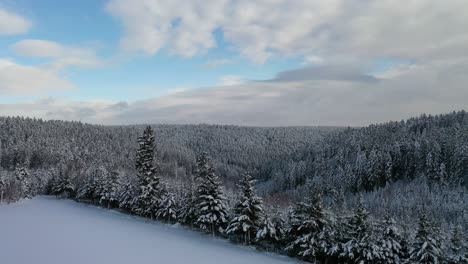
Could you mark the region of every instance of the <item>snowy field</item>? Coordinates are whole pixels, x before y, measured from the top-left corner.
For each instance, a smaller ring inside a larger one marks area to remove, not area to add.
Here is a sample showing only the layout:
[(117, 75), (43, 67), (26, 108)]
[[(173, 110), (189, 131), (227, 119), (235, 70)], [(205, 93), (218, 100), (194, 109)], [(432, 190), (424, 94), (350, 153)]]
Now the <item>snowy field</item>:
[(258, 252), (251, 248), (234, 245), (220, 239), (213, 239), (202, 234), (154, 222), (120, 213), (82, 204), (67, 200), (58, 200), (51, 197), (43, 196), (29, 200), (24, 200), (15, 204), (5, 205), (0, 205), (0, 263), (11, 264), (100, 264), (177, 263), (201, 263), (205, 264), (218, 263), (253, 263), (257, 264), (266, 263), (272, 264), (279, 263), (297, 263), (297, 261), (283, 256), (273, 255)]

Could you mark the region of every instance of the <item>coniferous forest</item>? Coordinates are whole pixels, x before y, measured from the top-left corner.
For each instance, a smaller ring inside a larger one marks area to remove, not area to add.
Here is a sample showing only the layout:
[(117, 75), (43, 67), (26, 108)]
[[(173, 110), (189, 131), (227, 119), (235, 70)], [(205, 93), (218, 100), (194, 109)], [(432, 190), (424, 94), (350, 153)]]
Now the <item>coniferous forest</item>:
[(47, 194), (113, 209), (170, 224), (178, 224), (238, 243), (299, 258), (306, 261), (324, 263), (467, 263), (468, 193), (468, 114), (464, 111), (434, 116), (425, 115), (398, 122), (391, 122), (359, 128), (317, 127), (301, 127), (267, 128), (207, 125), (99, 126), (77, 122), (49, 121), (17, 117), (0, 117), (0, 191), (2, 204), (37, 195)]

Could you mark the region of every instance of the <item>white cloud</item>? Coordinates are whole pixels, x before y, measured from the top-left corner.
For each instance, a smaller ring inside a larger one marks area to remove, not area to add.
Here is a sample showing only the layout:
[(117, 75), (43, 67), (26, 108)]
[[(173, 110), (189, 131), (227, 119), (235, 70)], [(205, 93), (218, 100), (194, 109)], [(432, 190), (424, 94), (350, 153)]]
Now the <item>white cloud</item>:
[(222, 86), (230, 86), (239, 85), (245, 82), (242, 78), (242, 77), (235, 75), (228, 75), (220, 77), (219, 81), (219, 85)]
[(314, 55), (309, 55), (304, 57), (304, 61), (303, 63), (304, 65), (313, 64), (320, 64), (324, 62), (324, 59), (322, 57)]
[(210, 60), (204, 64), (205, 67), (210, 68), (215, 68), (223, 65), (235, 63), (233, 59), (216, 59), (214, 60)]
[(24, 17), (7, 10), (0, 7), (0, 35), (9, 35), (20, 34), (25, 33), (31, 28), (32, 24), (29, 20)]
[(32, 39), (25, 39), (14, 44), (10, 47), (16, 54), (29, 57), (49, 58), (53, 60), (48, 65), (58, 69), (62, 69), (68, 66), (89, 67), (96, 67), (104, 64), (95, 54), (94, 50), (87, 48), (77, 48), (79, 47), (66, 46), (56, 42), (46, 40)]
[(25, 95), (35, 95), (42, 94), (46, 91), (57, 90), (64, 90), (72, 88), (72, 84), (60, 77), (58, 73), (52, 70), (35, 66), (22, 65), (15, 62), (13, 60), (0, 58), (0, 94)]
[(384, 0), (378, 1), (356, 0), (262, 0), (258, 1), (242, 0), (223, 0), (207, 3), (203, 0), (187, 0), (182, 4), (168, 0), (111, 0), (107, 6), (108, 11), (122, 22), (124, 29), (121, 45), (125, 49), (153, 54), (164, 48), (183, 56), (191, 56), (202, 53), (217, 45), (213, 33), (218, 29), (222, 30), (225, 40), (243, 55), (257, 62), (263, 62), (273, 55), (294, 56), (305, 56), (315, 54), (323, 58), (342, 56), (353, 56), (358, 58), (397, 57), (426, 61), (450, 57), (454, 58), (467, 53), (468, 35), (465, 30), (468, 26), (468, 2), (464, 0), (435, 1), (431, 0)]

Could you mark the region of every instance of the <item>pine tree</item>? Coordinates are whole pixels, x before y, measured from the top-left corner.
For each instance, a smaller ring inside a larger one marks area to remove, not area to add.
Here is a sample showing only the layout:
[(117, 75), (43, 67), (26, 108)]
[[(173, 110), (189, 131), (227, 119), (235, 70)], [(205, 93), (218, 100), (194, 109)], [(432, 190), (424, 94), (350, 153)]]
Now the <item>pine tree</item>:
[(426, 213), (422, 213), (419, 219), (419, 224), (417, 233), (411, 251), (410, 256), (410, 260), (419, 263), (429, 264), (436, 263), (440, 263), (442, 254), (441, 247), (441, 239), (438, 228), (428, 219)]
[(102, 192), (101, 195), (100, 202), (105, 205), (109, 208), (117, 206), (118, 204), (121, 185), (120, 180), (120, 176), (118, 172), (116, 171), (112, 171), (107, 179), (105, 179)]
[(255, 180), (253, 180), (250, 174), (245, 174), (238, 187), (240, 188), (239, 201), (234, 208), (234, 215), (226, 230), (226, 234), (231, 235), (242, 235), (246, 244), (248, 245), (257, 232), (261, 223), (264, 213), (262, 201), (255, 193), (255, 187), (254, 189)]
[(193, 228), (193, 225), (197, 219), (196, 203), (195, 202), (194, 196), (191, 191), (187, 191), (183, 196), (181, 202), (181, 207), (179, 208), (178, 217), (180, 222), (184, 224), (190, 225), (191, 228)]
[(221, 185), (218, 176), (214, 173), (214, 169), (211, 160), (207, 154), (203, 152), (197, 160), (196, 178), (199, 183), (197, 190), (197, 197), (196, 206), (198, 215), (196, 223), (201, 229), (211, 231), (214, 237), (216, 232), (223, 232), (223, 229), (228, 221), (228, 211), (226, 207), (225, 199)]
[(274, 246), (278, 245), (281, 246), (281, 242), (283, 241), (285, 234), (284, 228), (285, 224), (283, 219), (278, 209), (279, 208), (272, 208), (270, 214), (265, 214), (263, 221), (260, 225), (256, 235), (256, 240), (260, 242), (265, 242), (270, 244)]
[(448, 263), (453, 264), (457, 264), (468, 263), (468, 250), (466, 242), (466, 236), (463, 232), (462, 226), (458, 225), (458, 226), (454, 227), (452, 235), (450, 242), (448, 258)]
[(392, 263), (396, 264), (401, 263), (405, 255), (404, 250), (402, 244), (402, 238), (395, 221), (387, 215), (383, 223), (383, 231), (381, 243), (382, 252), (382, 256), (381, 260), (383, 263), (387, 263), (391, 264)]
[(0, 203), (3, 203), (4, 198), (4, 194), (6, 190), (7, 186), (7, 180), (4, 174), (0, 174)]
[(170, 193), (166, 193), (163, 198), (161, 202), (160, 208), (157, 210), (156, 217), (160, 219), (163, 219), (167, 221), (167, 223), (171, 223), (172, 220), (177, 220), (177, 206), (174, 195)]
[(292, 251), (300, 251), (296, 254), (309, 260), (324, 260), (327, 258), (329, 249), (332, 247), (333, 241), (333, 236), (329, 217), (323, 207), (322, 202), (322, 198), (320, 193), (316, 193), (312, 199), (308, 198), (306, 203), (304, 203), (305, 207), (302, 212), (303, 213), (302, 220), (297, 227), (296, 233), (301, 234), (293, 241), (288, 245), (286, 249)]
[(70, 179), (69, 176), (65, 175), (62, 174), (58, 179), (57, 178), (53, 187), (52, 185), (52, 193), (57, 196), (60, 196), (64, 198), (70, 198), (74, 197), (75, 193), (75, 188)]
[(130, 181), (126, 181), (121, 189), (119, 196), (119, 208), (121, 208), (130, 212), (133, 211), (135, 198), (137, 197), (138, 193), (138, 189), (136, 185), (132, 182)]
[(31, 198), (30, 185), (30, 176), (29, 172), (26, 168), (22, 166), (23, 167), (18, 167), (15, 172), (16, 178), (19, 184), (20, 188), (20, 196), (23, 198)]
[(138, 174), (139, 186), (139, 195), (135, 198), (133, 211), (138, 214), (147, 216), (151, 216), (152, 220), (154, 215), (160, 207), (162, 196), (164, 192), (160, 182), (160, 177), (158, 176), (159, 166), (154, 162), (155, 148), (155, 137), (152, 129), (149, 125), (144, 131), (143, 135), (138, 139), (139, 147), (137, 151), (136, 168)]
[(364, 206), (362, 197), (360, 197), (358, 205), (352, 217), (345, 223), (346, 227), (346, 232), (342, 246), (342, 251), (340, 256), (346, 260), (350, 260), (354, 263), (377, 263), (382, 257), (382, 249), (377, 244), (373, 236), (373, 232), (370, 220), (369, 219), (369, 214)]

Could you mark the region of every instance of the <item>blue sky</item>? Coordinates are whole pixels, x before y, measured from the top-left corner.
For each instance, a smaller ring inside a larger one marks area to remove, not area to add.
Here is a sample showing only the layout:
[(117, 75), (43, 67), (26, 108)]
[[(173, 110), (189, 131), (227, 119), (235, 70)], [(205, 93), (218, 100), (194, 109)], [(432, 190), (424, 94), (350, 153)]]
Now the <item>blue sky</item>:
[[(71, 67), (64, 70), (61, 74), (75, 86), (72, 91), (59, 91), (44, 93), (42, 97), (53, 96), (70, 98), (74, 100), (91, 100), (96, 99), (127, 100), (131, 101), (164, 95), (174, 89), (189, 89), (216, 86), (222, 81), (223, 76), (235, 76), (244, 81), (272, 79), (277, 72), (302, 66), (303, 59), (299, 56), (283, 57), (278, 56), (270, 59), (264, 63), (256, 63), (238, 54), (224, 41), (222, 31), (213, 31), (216, 42), (216, 47), (192, 57), (183, 57), (176, 54), (171, 54), (167, 49), (163, 49), (151, 56), (146, 56), (139, 53), (127, 54), (119, 50), (119, 42), (122, 32), (122, 28), (119, 22), (106, 11), (107, 0), (82, 0), (78, 1), (36, 0), (20, 0), (18, 1), (3, 1), (1, 6), (18, 12), (32, 21), (33, 25), (27, 33), (13, 36), (1, 36), (0, 41), (1, 50), (0, 56), (12, 58), (17, 62), (27, 65), (35, 65), (47, 62), (45, 58), (33, 58), (16, 54), (9, 47), (16, 42), (25, 39), (36, 39), (52, 41), (63, 45), (82, 46), (94, 49), (99, 57), (106, 61), (106, 65), (102, 67), (85, 68)], [(0, 102), (11, 103), (36, 98), (37, 96), (25, 95), (21, 96), (2, 96)], [(223, 65), (209, 66), (210, 62), (225, 61)]]
[(207, 2), (203, 0), (0, 0), (0, 115), (19, 115), (53, 119), (80, 120), (93, 123), (116, 124), (143, 123), (214, 123), (248, 125), (360, 125), (404, 118), (425, 113), (436, 113), (466, 108), (467, 89), (464, 85), (468, 68), (467, 1), (453, 0), (440, 1), (426, 0), (365, 1), (357, 0), (280, 0), (272, 1), (228, 0)]

